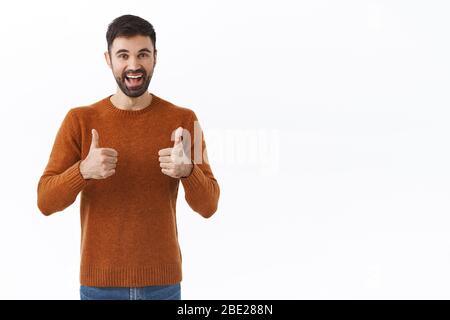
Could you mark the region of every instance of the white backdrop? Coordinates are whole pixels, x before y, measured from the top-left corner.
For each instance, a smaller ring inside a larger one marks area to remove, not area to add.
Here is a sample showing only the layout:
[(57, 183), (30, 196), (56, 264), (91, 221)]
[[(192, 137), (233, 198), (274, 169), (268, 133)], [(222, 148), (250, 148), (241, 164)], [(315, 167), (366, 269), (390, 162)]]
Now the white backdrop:
[(114, 92), (116, 84), (103, 58), (106, 27), (115, 17), (127, 13), (136, 14), (152, 22), (157, 34), (158, 60), (150, 91), (174, 103), (195, 110), (204, 130), (211, 166), (222, 190), (218, 212), (208, 221), (188, 208), (181, 187), (178, 202), (178, 223), (183, 261), (182, 299), (372, 299), (450, 299), (450, 173), (449, 128), (450, 46), (449, 1), (336, 1), (332, 0), (288, 1), (18, 1), (0, 3), (1, 118), (1, 147), (0, 299), (79, 299), (79, 201), (62, 212), (44, 218), (37, 208), (37, 182), (45, 167), (57, 130), (69, 108), (90, 104)]

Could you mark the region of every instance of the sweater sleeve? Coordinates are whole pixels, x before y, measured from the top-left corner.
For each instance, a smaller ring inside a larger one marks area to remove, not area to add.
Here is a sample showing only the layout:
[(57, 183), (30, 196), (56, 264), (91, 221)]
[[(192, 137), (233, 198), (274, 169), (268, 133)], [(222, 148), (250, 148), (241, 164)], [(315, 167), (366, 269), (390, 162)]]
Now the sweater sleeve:
[(74, 202), (78, 194), (88, 182), (82, 176), (80, 172), (79, 167), (81, 160), (81, 137), (78, 124), (76, 124), (76, 118), (71, 109), (65, 117), (58, 131), (49, 159), (48, 163), (38, 183), (37, 194), (38, 192), (38, 208), (45, 216), (63, 210)]
[(180, 178), (185, 192), (185, 198), (190, 207), (204, 217), (207, 218), (211, 217), (217, 210), (220, 193), (220, 189), (218, 183), (213, 174), (207, 156), (205, 139), (198, 120), (194, 112), (192, 112), (192, 116), (189, 122), (188, 127), (191, 137), (191, 145), (190, 156), (191, 160), (194, 165), (193, 169), (190, 175), (186, 177)]

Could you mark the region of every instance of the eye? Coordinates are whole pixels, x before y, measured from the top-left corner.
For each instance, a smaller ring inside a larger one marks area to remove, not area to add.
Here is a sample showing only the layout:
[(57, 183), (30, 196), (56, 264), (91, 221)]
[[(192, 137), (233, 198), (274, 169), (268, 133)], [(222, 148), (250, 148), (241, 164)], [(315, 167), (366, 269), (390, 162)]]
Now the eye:
[(120, 54), (118, 57), (121, 59), (127, 59), (128, 57), (128, 55), (126, 54)]
[(141, 58), (145, 58), (149, 56), (147, 53), (140, 53), (139, 56)]

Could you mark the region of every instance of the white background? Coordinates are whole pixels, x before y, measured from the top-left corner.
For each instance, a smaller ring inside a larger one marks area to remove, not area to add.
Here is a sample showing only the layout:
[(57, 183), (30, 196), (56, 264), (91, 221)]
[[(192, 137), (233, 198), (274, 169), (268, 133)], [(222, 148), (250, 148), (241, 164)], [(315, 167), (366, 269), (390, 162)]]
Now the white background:
[(1, 122), (0, 299), (79, 299), (79, 201), (62, 212), (44, 218), (37, 208), (37, 183), (45, 167), (58, 128), (69, 108), (90, 104), (114, 92), (116, 84), (103, 58), (106, 27), (115, 17), (127, 13), (136, 14), (152, 22), (157, 34), (158, 60), (150, 91), (171, 102), (195, 110), (204, 130), (211, 166), (222, 190), (218, 212), (208, 221), (188, 208), (181, 187), (178, 202), (178, 222), (183, 260), (182, 299), (377, 299), (450, 299), (450, 157), (449, 146), (450, 28), (449, 1), (312, 1), (79, 1), (12, 1), (0, 3)]

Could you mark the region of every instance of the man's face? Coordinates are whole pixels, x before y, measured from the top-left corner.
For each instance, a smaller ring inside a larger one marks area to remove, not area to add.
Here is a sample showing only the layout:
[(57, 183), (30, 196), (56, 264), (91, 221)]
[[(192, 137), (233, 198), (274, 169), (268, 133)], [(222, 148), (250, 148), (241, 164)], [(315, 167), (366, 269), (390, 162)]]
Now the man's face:
[(114, 39), (109, 52), (105, 52), (105, 57), (108, 64), (112, 70), (114, 76), (119, 87), (124, 94), (130, 97), (138, 97), (147, 92), (153, 73), (156, 62), (156, 51), (153, 47), (150, 37), (138, 35), (131, 37), (118, 37)]

